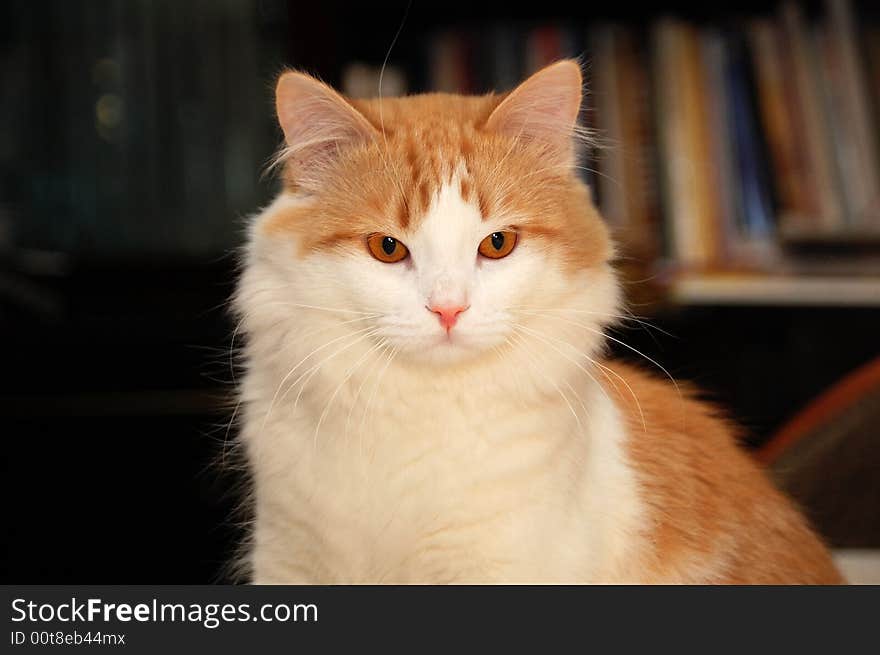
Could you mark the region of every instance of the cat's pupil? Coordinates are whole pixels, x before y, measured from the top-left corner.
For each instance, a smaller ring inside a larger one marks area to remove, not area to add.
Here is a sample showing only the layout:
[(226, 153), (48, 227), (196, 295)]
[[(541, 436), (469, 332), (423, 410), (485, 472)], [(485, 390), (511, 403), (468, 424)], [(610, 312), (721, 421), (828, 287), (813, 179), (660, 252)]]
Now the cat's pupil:
[(382, 242), (382, 248), (384, 252), (388, 255), (392, 255), (396, 248), (397, 243), (395, 239), (390, 237), (385, 237)]
[(491, 241), (492, 245), (495, 249), (500, 251), (504, 244), (505, 238), (504, 234), (500, 232), (496, 232), (491, 235)]

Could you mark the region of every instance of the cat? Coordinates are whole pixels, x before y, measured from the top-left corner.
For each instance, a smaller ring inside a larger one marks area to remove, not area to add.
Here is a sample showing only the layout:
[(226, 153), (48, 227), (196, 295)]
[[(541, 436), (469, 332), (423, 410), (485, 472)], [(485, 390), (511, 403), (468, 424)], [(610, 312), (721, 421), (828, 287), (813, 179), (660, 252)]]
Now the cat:
[(799, 513), (737, 445), (733, 426), (686, 388), (604, 356), (605, 330), (622, 316), (622, 296), (611, 262), (614, 252), (608, 232), (576, 170), (583, 77), (578, 62), (564, 59), (541, 70), (504, 95), (425, 94), (399, 98), (348, 99), (312, 76), (286, 71), (276, 85), (276, 109), (285, 144), (278, 158), (284, 188), (251, 223), (243, 270), (233, 302), (245, 336), (240, 439), (253, 483), (253, 528), (245, 559), (253, 583), (841, 583), (827, 549)]

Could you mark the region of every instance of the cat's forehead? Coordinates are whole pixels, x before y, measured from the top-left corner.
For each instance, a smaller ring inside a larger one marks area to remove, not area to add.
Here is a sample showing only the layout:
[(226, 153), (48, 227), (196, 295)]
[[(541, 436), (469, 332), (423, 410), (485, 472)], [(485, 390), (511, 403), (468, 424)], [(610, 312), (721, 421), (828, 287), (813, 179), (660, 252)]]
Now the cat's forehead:
[(484, 219), (489, 214), (487, 196), (479, 171), (482, 167), (478, 159), (476, 142), (480, 136), (470, 127), (457, 125), (445, 125), (398, 134), (388, 149), (392, 179), (400, 192), (400, 204), (394, 213), (400, 228), (410, 230), (417, 228), (436, 204), (439, 196), (457, 195), (465, 203), (475, 205)]
[(499, 101), (499, 96), (458, 96), (446, 94), (427, 94), (400, 98), (351, 101), (375, 127), (380, 135), (375, 145), (376, 155), (366, 155), (372, 162), (356, 162), (352, 174), (369, 169), (378, 170), (378, 175), (370, 175), (358, 185), (367, 191), (371, 203), (393, 222), (390, 227), (407, 232), (416, 231), (443, 190), (453, 188), (463, 202), (477, 207), (484, 218), (490, 212), (489, 201), (480, 173), (490, 156), (485, 147), (486, 133), (480, 130)]

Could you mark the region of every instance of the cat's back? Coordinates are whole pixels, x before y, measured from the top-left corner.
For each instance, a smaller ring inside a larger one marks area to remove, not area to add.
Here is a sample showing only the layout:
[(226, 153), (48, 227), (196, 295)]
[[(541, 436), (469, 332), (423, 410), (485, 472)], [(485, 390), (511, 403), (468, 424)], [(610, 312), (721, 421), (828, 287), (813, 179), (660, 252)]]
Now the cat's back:
[(774, 487), (759, 466), (737, 442), (737, 429), (713, 405), (697, 400), (693, 388), (653, 376), (625, 363), (611, 361), (606, 364), (614, 373), (607, 378), (606, 389), (622, 410), (627, 427), (626, 454), (633, 467), (647, 515), (646, 577), (658, 582), (706, 582), (774, 584), (802, 583), (821, 584), (842, 582), (826, 548), (791, 502)]

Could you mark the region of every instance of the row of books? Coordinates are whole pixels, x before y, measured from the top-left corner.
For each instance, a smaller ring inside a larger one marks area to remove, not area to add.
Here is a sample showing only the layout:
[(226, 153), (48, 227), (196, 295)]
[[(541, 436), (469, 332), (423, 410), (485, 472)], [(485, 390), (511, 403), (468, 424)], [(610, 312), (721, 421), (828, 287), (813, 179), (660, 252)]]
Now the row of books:
[(468, 92), (510, 89), (521, 77), (560, 57), (579, 56), (585, 60), (588, 90), (584, 121), (598, 133), (597, 143), (584, 156), (584, 174), (628, 255), (649, 259), (663, 257), (683, 267), (696, 269), (767, 268), (786, 258), (787, 245), (804, 241), (868, 243), (880, 241), (880, 35), (877, 25), (860, 25), (849, 0), (827, 0), (818, 15), (808, 15), (794, 2), (785, 2), (774, 15), (737, 18), (707, 26), (665, 17), (646, 27), (603, 24), (588, 26), (554, 25), (522, 30), (506, 25), (478, 35), (463, 31), (444, 32), (433, 39), (428, 58), (430, 86), (441, 91)]

